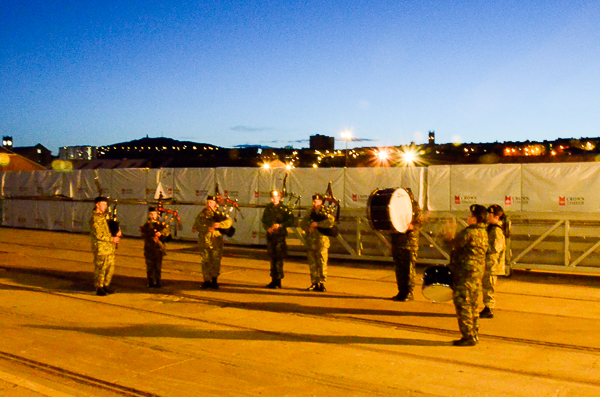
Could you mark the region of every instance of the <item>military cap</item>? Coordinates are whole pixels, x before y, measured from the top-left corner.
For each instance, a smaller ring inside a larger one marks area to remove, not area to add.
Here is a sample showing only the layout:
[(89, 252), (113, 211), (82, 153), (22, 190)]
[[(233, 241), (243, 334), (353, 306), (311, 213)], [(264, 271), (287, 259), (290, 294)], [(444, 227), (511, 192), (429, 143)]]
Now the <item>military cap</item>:
[(148, 212), (153, 212), (157, 211), (156, 207), (152, 206), (151, 205), (148, 209)]
[(216, 201), (216, 196), (214, 195), (207, 195), (207, 196), (206, 200), (209, 201), (209, 200)]
[(94, 199), (94, 204), (96, 204), (100, 202), (107, 202), (108, 204), (109, 199), (107, 197), (101, 196), (99, 196)]
[(280, 196), (279, 192), (276, 190), (272, 190), (271, 192), (270, 190), (270, 194), (269, 192), (271, 198), (275, 197)]
[(323, 195), (319, 193), (315, 193), (312, 197), (313, 202), (315, 200), (319, 200), (323, 201), (324, 200), (324, 196)]

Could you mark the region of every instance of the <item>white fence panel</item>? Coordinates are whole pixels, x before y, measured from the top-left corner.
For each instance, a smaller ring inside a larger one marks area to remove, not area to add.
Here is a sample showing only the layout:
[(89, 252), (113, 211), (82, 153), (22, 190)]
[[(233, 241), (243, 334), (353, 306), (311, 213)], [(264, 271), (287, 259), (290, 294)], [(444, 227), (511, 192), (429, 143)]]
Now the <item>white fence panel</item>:
[(182, 168), (174, 170), (174, 184), (175, 188), (174, 193), (174, 199), (179, 202), (198, 203), (205, 203), (207, 194), (214, 194), (215, 188), (215, 170), (211, 168)]
[(561, 163), (559, 164), (523, 164), (523, 202), (522, 207), (524, 211), (533, 212), (552, 212), (557, 213), (580, 212), (600, 212), (600, 196), (597, 191), (600, 184), (600, 163)]
[(90, 227), (89, 223), (92, 216), (92, 212), (94, 208), (94, 204), (89, 202), (73, 202), (72, 211), (72, 225), (71, 229), (73, 232), (88, 233), (90, 232)]
[(112, 178), (113, 174), (112, 170), (104, 169), (98, 170), (74, 170), (69, 175), (70, 183), (72, 184), (73, 198), (76, 200), (86, 200), (93, 199), (99, 195), (99, 190), (95, 181), (97, 177), (101, 190), (101, 195), (106, 197), (115, 198), (115, 193), (112, 188)]
[(25, 200), (17, 199), (12, 201), (12, 210), (14, 214), (11, 218), (11, 225), (15, 227), (22, 228), (29, 228), (31, 229), (40, 227), (36, 225), (37, 207), (37, 200)]
[(35, 188), (36, 187), (35, 196), (48, 197), (60, 196), (71, 197), (70, 184), (65, 173), (51, 170), (40, 170), (38, 171), (33, 171)]
[(22, 197), (30, 197), (36, 195), (36, 189), (34, 175), (33, 171), (8, 171), (5, 176), (5, 184), (4, 195), (9, 198)]
[(71, 230), (71, 224), (70, 224), (72, 217), (70, 216), (71, 208), (71, 202), (65, 201), (49, 201), (42, 200), (37, 201), (36, 216), (35, 218), (36, 228), (47, 230), (67, 231)]
[[(258, 181), (260, 168), (216, 168), (215, 173), (216, 181), (219, 185), (220, 191), (223, 196), (229, 196), (233, 199), (237, 199), (239, 204), (252, 205), (257, 204), (259, 195), (259, 190)], [(210, 194), (214, 194), (213, 190)]]
[(498, 204), (512, 211), (520, 211), (521, 183), (521, 164), (495, 164), (493, 165), (451, 165), (450, 188), (451, 210), (460, 211), (467, 211), (471, 205), (477, 203), (485, 206), (493, 204)]
[[(281, 194), (283, 187), (283, 183), (286, 173), (291, 172), (281, 168), (273, 168), (267, 169), (261, 168), (259, 171), (258, 184), (259, 196), (256, 203), (260, 205), (267, 205), (270, 201), (270, 191), (275, 190), (279, 191)], [(289, 175), (286, 181), (286, 185), (290, 183), (289, 181)]]
[(430, 166), (427, 170), (427, 207), (429, 211), (450, 211), (451, 196), (450, 195), (450, 166), (446, 165), (440, 166)]
[(160, 194), (162, 193), (163, 198), (174, 198), (174, 177), (175, 169), (171, 168), (164, 168), (162, 169), (150, 169), (148, 172), (146, 194), (146, 200), (150, 202), (158, 199)]
[(124, 200), (146, 200), (146, 190), (148, 169), (114, 169), (112, 172), (112, 190), (114, 193), (113, 199)]
[[(288, 179), (288, 190), (301, 197), (301, 205), (307, 207), (312, 206), (312, 195), (316, 193), (325, 194), (329, 182), (332, 182), (332, 189), (335, 197), (343, 200), (344, 192), (344, 169), (331, 168), (327, 169), (302, 168), (298, 168), (292, 170)], [(343, 201), (342, 206), (344, 206)]]
[(140, 237), (140, 227), (145, 223), (148, 218), (148, 206), (143, 204), (124, 204), (122, 203), (117, 205), (117, 220), (119, 221), (121, 230), (123, 235), (126, 236)]

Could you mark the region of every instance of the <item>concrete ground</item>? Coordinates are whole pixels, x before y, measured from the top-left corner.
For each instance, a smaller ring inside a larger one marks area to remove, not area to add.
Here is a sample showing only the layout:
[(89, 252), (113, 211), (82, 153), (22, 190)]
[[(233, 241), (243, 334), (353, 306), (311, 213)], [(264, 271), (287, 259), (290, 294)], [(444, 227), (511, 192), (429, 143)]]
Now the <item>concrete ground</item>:
[(228, 247), (223, 261), (220, 291), (200, 291), (201, 273), (194, 244), (171, 243), (163, 266), (165, 286), (159, 290), (146, 288), (141, 239), (123, 239), (118, 249), (116, 274), (113, 283), (118, 292), (105, 298), (96, 296), (92, 287), (92, 258), (88, 235), (0, 228), (0, 312), (2, 334), (0, 352), (0, 396), (357, 396), (600, 396), (600, 279), (595, 276), (515, 272), (512, 278), (499, 280), (498, 306), (493, 319), (481, 321), (480, 344), (474, 347), (452, 347), (451, 340), (459, 338), (453, 304), (428, 302), (420, 293), (422, 267), (418, 268), (416, 300), (405, 304), (388, 299), (396, 293), (393, 272), (389, 264), (331, 261), (326, 293), (303, 291), (310, 283), (307, 266), (302, 258), (290, 258), (285, 265), (286, 274), (281, 291), (262, 288), (270, 280), (265, 250)]

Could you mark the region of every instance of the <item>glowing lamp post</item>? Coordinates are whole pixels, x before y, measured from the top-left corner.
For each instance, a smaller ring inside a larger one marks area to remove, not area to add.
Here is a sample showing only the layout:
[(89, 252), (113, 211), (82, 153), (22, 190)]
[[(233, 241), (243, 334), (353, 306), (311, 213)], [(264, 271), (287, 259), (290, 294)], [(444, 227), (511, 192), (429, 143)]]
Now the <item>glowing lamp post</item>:
[(345, 148), (345, 168), (347, 168), (348, 164), (348, 141), (352, 139), (352, 135), (351, 132), (347, 131), (345, 131), (341, 133), (341, 137), (346, 141)]

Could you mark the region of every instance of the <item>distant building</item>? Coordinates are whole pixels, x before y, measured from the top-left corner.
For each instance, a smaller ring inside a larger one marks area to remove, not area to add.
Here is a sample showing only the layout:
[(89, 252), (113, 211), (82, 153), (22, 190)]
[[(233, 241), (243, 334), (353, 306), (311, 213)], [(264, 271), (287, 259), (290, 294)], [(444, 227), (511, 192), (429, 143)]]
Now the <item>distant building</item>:
[(334, 144), (335, 138), (321, 135), (315, 135), (310, 137), (310, 150), (328, 151), (334, 151)]
[(13, 140), (12, 136), (3, 136), (2, 145), (4, 147), (10, 150), (12, 150), (13, 144)]
[(38, 144), (34, 146), (22, 147), (12, 147), (10, 150), (15, 153), (28, 159), (44, 167), (49, 167), (53, 159), (51, 151), (40, 144)]
[(435, 131), (429, 131), (429, 140), (428, 142), (430, 146), (434, 146), (435, 144)]
[(61, 147), (59, 150), (59, 160), (67, 160), (71, 161), (76, 160), (94, 160), (98, 158), (97, 152), (97, 148), (92, 146), (72, 146), (68, 147)]

